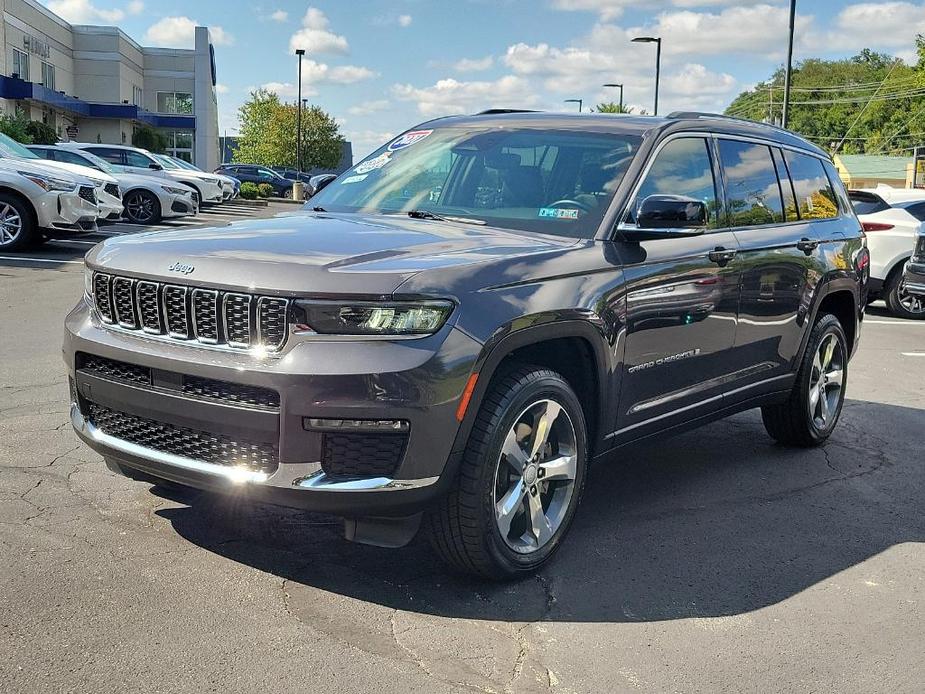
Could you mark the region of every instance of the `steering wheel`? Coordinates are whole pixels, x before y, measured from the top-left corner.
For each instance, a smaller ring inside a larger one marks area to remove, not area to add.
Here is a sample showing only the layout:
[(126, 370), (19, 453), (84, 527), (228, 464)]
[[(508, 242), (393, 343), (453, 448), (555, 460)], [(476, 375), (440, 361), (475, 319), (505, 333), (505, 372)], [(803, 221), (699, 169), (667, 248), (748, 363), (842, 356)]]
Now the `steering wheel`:
[(545, 206), (551, 208), (565, 208), (569, 207), (573, 208), (577, 208), (587, 213), (591, 213), (591, 208), (586, 204), (576, 200), (570, 199), (562, 199)]

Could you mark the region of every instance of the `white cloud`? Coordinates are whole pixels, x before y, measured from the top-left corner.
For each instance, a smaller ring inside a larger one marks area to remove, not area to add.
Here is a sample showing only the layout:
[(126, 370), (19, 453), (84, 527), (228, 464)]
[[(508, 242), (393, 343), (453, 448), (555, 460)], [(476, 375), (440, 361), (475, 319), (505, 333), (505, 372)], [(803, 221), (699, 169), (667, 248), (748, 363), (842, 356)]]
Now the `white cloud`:
[(508, 108), (527, 107), (535, 105), (538, 99), (536, 92), (525, 78), (514, 75), (508, 75), (493, 81), (460, 81), (450, 78), (440, 80), (430, 87), (419, 88), (409, 84), (397, 84), (392, 86), (392, 94), (399, 100), (416, 102), (419, 112), (426, 116), (435, 116), (455, 113), (479, 111), (494, 107)]
[[(302, 72), (302, 96), (312, 96), (318, 93), (315, 85), (322, 84), (333, 84), (338, 85), (351, 84), (375, 77), (377, 73), (365, 67), (352, 65), (332, 66), (312, 60), (304, 60)], [(276, 93), (282, 98), (289, 98), (296, 97), (298, 93), (296, 82), (269, 82), (260, 86), (266, 89)]]
[(127, 13), (131, 15), (137, 15), (141, 13), (144, 9), (144, 2), (141, 0), (131, 0), (126, 7)]
[(411, 25), (413, 20), (412, 15), (404, 14), (399, 16), (397, 20), (398, 24), (402, 27), (407, 27)]
[(125, 16), (125, 12), (119, 8), (107, 10), (99, 8), (91, 3), (90, 0), (52, 0), (47, 4), (50, 10), (72, 24), (84, 24), (98, 22), (113, 23), (121, 21)]
[[(915, 34), (925, 32), (925, 3), (917, 3), (898, 1), (889, 2), (867, 2), (848, 5), (839, 12), (832, 23), (832, 30), (809, 39), (813, 44), (826, 46), (832, 50), (859, 50), (865, 47), (880, 48), (909, 47)], [(911, 47), (903, 57), (910, 57)]]
[(272, 21), (283, 23), (288, 20), (288, 12), (284, 10), (278, 9), (270, 14), (269, 17)]
[(335, 34), (329, 30), (329, 21), (324, 12), (314, 7), (309, 7), (302, 20), (302, 27), (290, 37), (290, 53), (300, 48), (305, 50), (310, 54), (328, 53), (345, 54), (349, 52), (348, 42), (344, 36)]
[(229, 88), (227, 85), (220, 83), (215, 84), (215, 89), (218, 94), (224, 94), (229, 92)]
[(596, 12), (605, 20), (610, 20), (618, 18), (622, 13), (625, 6), (633, 4), (632, 0), (553, 0), (553, 8), (568, 11), (585, 11)]
[[(197, 20), (184, 16), (169, 16), (163, 18), (148, 28), (144, 36), (144, 41), (149, 44), (157, 46), (180, 48), (192, 48), (194, 44), (195, 26), (201, 26)], [(234, 37), (220, 26), (214, 25), (209, 27), (212, 42), (216, 45), (230, 45), (234, 43)]]
[(354, 158), (354, 162), (358, 162), (368, 154), (392, 139), (398, 134), (390, 131), (368, 130), (347, 130), (343, 134), (346, 139), (351, 142)]
[(458, 72), (472, 72), (488, 70), (494, 65), (494, 58), (491, 54), (482, 58), (472, 59), (465, 58), (456, 62), (453, 67)]
[(388, 108), (390, 104), (388, 100), (376, 100), (366, 101), (351, 107), (347, 109), (347, 113), (351, 115), (366, 115), (382, 111)]

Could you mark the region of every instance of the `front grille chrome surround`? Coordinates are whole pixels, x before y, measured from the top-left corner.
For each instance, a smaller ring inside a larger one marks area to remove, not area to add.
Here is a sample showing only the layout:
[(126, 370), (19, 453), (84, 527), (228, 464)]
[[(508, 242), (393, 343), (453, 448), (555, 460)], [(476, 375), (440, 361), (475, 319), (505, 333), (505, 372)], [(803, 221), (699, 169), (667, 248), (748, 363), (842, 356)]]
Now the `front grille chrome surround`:
[(283, 348), (289, 336), (289, 299), (232, 292), (145, 280), (94, 272), (92, 280), (92, 296), (95, 312), (104, 323), (154, 336), (236, 350), (258, 348), (267, 353), (277, 352)]

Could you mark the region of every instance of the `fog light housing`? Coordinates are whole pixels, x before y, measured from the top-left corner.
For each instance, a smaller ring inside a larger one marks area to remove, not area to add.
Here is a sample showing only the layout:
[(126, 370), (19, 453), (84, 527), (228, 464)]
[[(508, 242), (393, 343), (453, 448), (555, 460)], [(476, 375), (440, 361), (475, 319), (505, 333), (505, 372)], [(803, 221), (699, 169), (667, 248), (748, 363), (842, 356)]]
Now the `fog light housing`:
[(408, 433), (411, 424), (405, 420), (372, 420), (350, 419), (316, 418), (304, 417), (303, 422), (303, 429), (327, 432), (340, 432), (344, 431), (378, 433)]

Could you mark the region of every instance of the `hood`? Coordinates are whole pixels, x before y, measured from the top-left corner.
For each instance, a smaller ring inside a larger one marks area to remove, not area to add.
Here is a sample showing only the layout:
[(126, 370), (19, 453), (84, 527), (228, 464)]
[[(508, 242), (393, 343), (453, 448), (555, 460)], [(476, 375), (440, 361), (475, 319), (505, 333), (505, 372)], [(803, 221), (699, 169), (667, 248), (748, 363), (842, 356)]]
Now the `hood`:
[(56, 161), (52, 160), (44, 160), (43, 163), (54, 168), (80, 175), (93, 181), (98, 184), (109, 183), (117, 183), (117, 180), (112, 176), (106, 173), (93, 168), (76, 164)]
[(97, 185), (94, 181), (76, 173), (51, 166), (49, 161), (42, 159), (18, 159), (5, 157), (0, 159), (0, 168), (13, 171), (23, 171), (41, 176), (58, 178), (72, 182), (76, 185), (85, 185), (96, 187)]
[[(298, 296), (342, 294), (381, 296), (392, 294), (405, 280), (423, 271), (438, 271), (559, 250), (575, 244), (575, 240), (514, 233), (491, 228), (413, 219), (402, 216), (376, 216), (294, 213), (269, 219), (236, 223), (226, 227), (142, 233), (111, 238), (94, 248), (86, 258), (89, 265), (134, 276), (186, 284)], [(171, 266), (180, 266), (182, 274), (170, 271)]]
[(144, 187), (148, 188), (166, 186), (170, 186), (172, 183), (163, 176), (138, 174), (119, 171), (114, 175), (121, 188), (125, 190), (131, 187)]
[(164, 171), (170, 176), (183, 180), (187, 180), (194, 179), (203, 180), (218, 184), (221, 181), (217, 175), (203, 172), (198, 172), (187, 169), (170, 169)]

